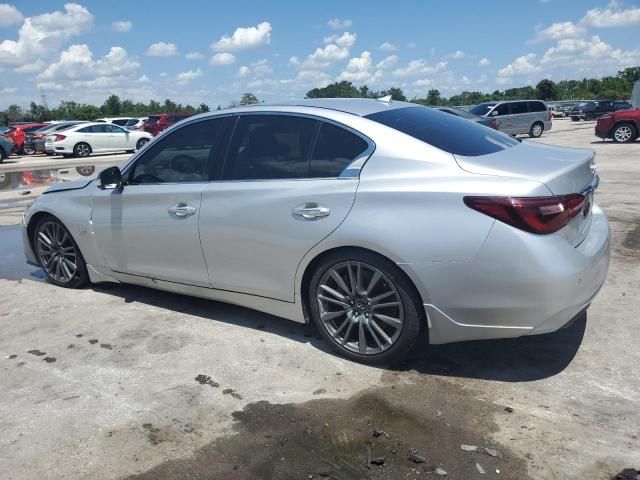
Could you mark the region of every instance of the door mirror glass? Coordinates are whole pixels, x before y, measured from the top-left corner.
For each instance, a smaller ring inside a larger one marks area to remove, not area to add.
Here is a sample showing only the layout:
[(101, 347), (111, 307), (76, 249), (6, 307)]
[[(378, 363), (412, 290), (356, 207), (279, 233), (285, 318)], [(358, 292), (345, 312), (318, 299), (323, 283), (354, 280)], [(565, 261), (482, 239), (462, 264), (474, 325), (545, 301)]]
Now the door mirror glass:
[(122, 175), (120, 169), (116, 166), (105, 169), (98, 176), (97, 185), (101, 190), (112, 189), (117, 188), (122, 185)]
[(497, 110), (493, 110), (490, 115), (493, 116), (498, 116), (498, 112)]

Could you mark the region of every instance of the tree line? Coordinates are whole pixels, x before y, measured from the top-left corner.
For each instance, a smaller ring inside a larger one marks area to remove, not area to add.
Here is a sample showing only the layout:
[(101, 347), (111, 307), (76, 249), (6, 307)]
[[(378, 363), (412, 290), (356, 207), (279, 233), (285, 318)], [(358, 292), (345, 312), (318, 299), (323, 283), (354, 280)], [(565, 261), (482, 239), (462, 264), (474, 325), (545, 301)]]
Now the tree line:
[[(0, 124), (5, 125), (14, 122), (24, 121), (43, 122), (53, 120), (92, 120), (103, 117), (143, 117), (152, 114), (175, 113), (186, 113), (193, 114), (209, 112), (210, 108), (206, 103), (202, 103), (198, 106), (186, 105), (167, 99), (162, 103), (152, 100), (148, 103), (136, 102), (127, 99), (122, 100), (116, 95), (110, 95), (101, 106), (64, 100), (57, 107), (50, 109), (45, 106), (32, 101), (29, 108), (25, 109), (18, 105), (12, 104), (4, 111), (0, 111)], [(246, 92), (238, 102), (233, 102), (227, 107), (257, 103), (259, 99), (253, 94)], [(218, 105), (217, 110), (223, 109), (222, 105)]]
[[(386, 90), (372, 90), (367, 85), (357, 86), (348, 81), (335, 82), (321, 88), (315, 88), (306, 92), (306, 98), (379, 98), (389, 95), (396, 101), (409, 101), (428, 106), (445, 106), (468, 105), (489, 101), (534, 98), (549, 101), (592, 99), (600, 99), (625, 100), (630, 98), (634, 80), (640, 78), (640, 66), (624, 68), (614, 76), (577, 80), (564, 80), (557, 82), (544, 78), (535, 86), (524, 86), (495, 91), (491, 93), (476, 91), (465, 91), (447, 98), (437, 89), (430, 89), (425, 96), (408, 99), (400, 88), (392, 87)], [(209, 105), (202, 103), (197, 107), (174, 102), (168, 98), (162, 103), (152, 100), (147, 104), (126, 99), (122, 100), (116, 95), (111, 95), (99, 106), (71, 101), (63, 101), (56, 107), (52, 109), (32, 101), (28, 109), (24, 109), (18, 105), (10, 105), (6, 111), (0, 111), (0, 123), (4, 125), (18, 121), (31, 121), (38, 122), (67, 119), (82, 120), (91, 120), (102, 117), (130, 116), (137, 117), (165, 113), (202, 113), (210, 111)], [(253, 93), (244, 93), (239, 101), (233, 102), (225, 107), (218, 105), (216, 109), (259, 103), (259, 99)]]

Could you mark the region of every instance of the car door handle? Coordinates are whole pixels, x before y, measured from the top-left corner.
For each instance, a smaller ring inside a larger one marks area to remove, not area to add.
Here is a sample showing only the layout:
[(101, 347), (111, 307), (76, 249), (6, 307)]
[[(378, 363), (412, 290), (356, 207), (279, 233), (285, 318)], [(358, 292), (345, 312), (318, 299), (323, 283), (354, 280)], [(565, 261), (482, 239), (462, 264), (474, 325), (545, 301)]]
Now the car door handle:
[(315, 203), (306, 203), (308, 204), (301, 205), (297, 207), (292, 210), (292, 215), (302, 218), (306, 220), (315, 220), (326, 217), (330, 214), (330, 209), (326, 207), (319, 205)]
[(197, 212), (196, 208), (190, 205), (184, 203), (180, 203), (168, 209), (169, 213), (179, 217), (185, 217), (193, 215)]

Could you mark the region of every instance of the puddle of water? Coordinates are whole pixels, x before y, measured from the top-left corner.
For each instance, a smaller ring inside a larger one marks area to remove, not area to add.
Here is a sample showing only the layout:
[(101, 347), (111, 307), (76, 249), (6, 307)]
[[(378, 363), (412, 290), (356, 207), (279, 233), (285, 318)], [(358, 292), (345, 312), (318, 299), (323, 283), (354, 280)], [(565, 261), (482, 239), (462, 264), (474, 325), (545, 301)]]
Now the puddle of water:
[(111, 166), (120, 164), (122, 162), (115, 162), (112, 164), (101, 164), (97, 167), (94, 165), (80, 165), (68, 167), (46, 169), (26, 170), (15, 172), (0, 172), (0, 191), (12, 191), (47, 186), (53, 184), (82, 179), (93, 178), (102, 170)]

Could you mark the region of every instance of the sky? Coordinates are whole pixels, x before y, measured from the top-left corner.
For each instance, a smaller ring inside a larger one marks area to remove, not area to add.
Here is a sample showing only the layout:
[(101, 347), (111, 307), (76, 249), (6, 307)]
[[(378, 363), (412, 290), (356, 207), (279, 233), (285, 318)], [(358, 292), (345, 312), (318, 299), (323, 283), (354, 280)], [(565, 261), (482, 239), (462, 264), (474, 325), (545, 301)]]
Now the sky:
[(424, 97), (433, 87), (446, 97), (467, 90), (490, 91), (536, 83), (544, 77), (555, 81), (614, 74), (623, 67), (640, 65), (640, 0), (527, 0), (432, 2), (427, 1), (357, 2), (326, 0), (319, 2), (270, 1), (206, 1), (126, 0), (69, 2), (50, 0), (22, 0), (12, 3), (0, 3), (0, 110), (14, 103), (25, 106), (45, 94), (50, 107), (62, 100), (100, 104), (112, 93), (135, 101), (164, 100), (193, 104), (226, 105), (250, 91), (264, 101), (302, 98), (309, 89), (343, 79), (378, 90), (400, 86), (408, 97)]

